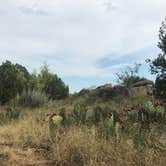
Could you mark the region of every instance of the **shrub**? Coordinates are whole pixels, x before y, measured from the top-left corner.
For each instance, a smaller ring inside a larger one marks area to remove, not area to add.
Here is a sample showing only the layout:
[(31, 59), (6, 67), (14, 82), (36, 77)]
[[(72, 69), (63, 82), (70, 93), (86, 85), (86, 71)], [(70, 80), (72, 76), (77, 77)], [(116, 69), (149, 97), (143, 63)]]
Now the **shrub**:
[(122, 73), (117, 73), (116, 75), (118, 79), (117, 82), (120, 83), (124, 84), (125, 86), (129, 88), (135, 83), (145, 78), (140, 78), (142, 77), (138, 76), (139, 69), (141, 65), (142, 64), (135, 64), (134, 67), (132, 67), (128, 66), (126, 70), (121, 72)]
[(36, 107), (45, 106), (49, 104), (49, 100), (47, 96), (45, 96), (47, 95), (43, 93), (38, 91), (32, 90), (25, 91), (25, 89), (20, 96), (19, 94), (16, 98), (16, 104), (20, 106), (27, 107)]

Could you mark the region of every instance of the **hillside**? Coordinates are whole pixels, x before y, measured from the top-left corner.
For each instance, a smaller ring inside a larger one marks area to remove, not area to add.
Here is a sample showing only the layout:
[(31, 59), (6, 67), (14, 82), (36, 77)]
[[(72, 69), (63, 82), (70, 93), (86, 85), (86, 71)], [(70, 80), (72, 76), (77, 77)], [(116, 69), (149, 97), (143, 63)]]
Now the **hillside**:
[[(101, 86), (93, 90), (84, 90), (63, 100), (59, 100), (55, 101), (47, 107), (33, 108), (13, 107), (9, 106), (0, 108), (1, 112), (0, 116), (1, 120), (0, 133), (0, 162), (2, 166), (64, 166), (76, 166), (80, 165), (91, 166), (134, 165), (159, 165), (164, 166), (166, 161), (165, 152), (166, 154), (166, 112), (165, 114), (166, 106), (165, 101), (159, 101), (148, 95), (149, 93), (142, 93), (137, 88), (146, 89), (147, 92), (147, 85), (143, 84), (140, 86), (133, 86), (132, 91), (126, 95), (126, 87), (122, 86), (118, 86), (112, 87), (110, 84), (108, 85)], [(111, 92), (117, 92), (123, 94), (112, 98)], [(106, 100), (102, 92), (107, 92), (111, 97)], [(15, 112), (19, 112), (19, 116), (16, 119)]]

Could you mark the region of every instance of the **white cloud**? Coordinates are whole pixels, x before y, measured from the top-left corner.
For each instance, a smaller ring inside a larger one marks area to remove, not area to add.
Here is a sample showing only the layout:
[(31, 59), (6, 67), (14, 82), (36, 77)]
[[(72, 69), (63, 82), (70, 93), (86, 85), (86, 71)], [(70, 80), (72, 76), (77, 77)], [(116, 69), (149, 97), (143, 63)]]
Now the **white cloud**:
[(63, 76), (94, 76), (105, 73), (104, 69), (97, 68), (95, 64), (97, 60), (108, 55), (113, 56), (115, 52), (117, 56), (120, 55), (130, 53), (143, 48), (150, 47), (155, 47), (158, 39), (158, 30), (160, 25), (166, 14), (166, 0), (160, 0), (112, 0), (110, 5), (110, 0), (27, 0), (8, 0), (4, 1), (0, 0), (0, 61), (7, 59), (19, 62), (27, 66), (31, 69), (39, 67), (43, 61), (47, 61), (52, 70)]

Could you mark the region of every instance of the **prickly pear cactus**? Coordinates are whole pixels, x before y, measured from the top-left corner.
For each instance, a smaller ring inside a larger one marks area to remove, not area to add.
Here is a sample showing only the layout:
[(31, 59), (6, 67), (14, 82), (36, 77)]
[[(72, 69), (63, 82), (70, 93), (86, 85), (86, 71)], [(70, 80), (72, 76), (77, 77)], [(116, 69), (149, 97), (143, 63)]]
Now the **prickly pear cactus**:
[(83, 103), (79, 103), (74, 106), (73, 115), (74, 118), (76, 123), (78, 124), (79, 123), (83, 123), (84, 124), (86, 120), (86, 115), (87, 109), (85, 104)]
[(55, 124), (58, 128), (60, 126), (63, 119), (60, 115), (57, 115), (52, 117), (53, 124)]
[(102, 115), (102, 113), (101, 115), (102, 111), (101, 107), (97, 106), (99, 107), (94, 108), (93, 112), (94, 116), (93, 114), (93, 120), (95, 124), (99, 123), (101, 119)]
[(120, 137), (119, 133), (120, 131), (120, 125), (117, 121), (115, 124), (115, 134), (117, 139), (121, 138)]
[(145, 110), (147, 110), (149, 112), (154, 112), (154, 110), (155, 110), (152, 102), (151, 101), (147, 101), (149, 102), (146, 102), (144, 106)]
[(60, 110), (59, 115), (63, 118), (62, 123), (65, 127), (67, 119), (66, 114), (66, 110), (67, 109), (63, 108), (61, 109)]
[(112, 114), (108, 116), (110, 116), (108, 120), (107, 118), (107, 122), (109, 127), (113, 127), (114, 125), (114, 114), (112, 112)]
[(86, 115), (86, 122), (88, 122), (92, 121), (93, 117), (93, 110), (87, 110)]
[(165, 111), (164, 107), (158, 106), (156, 110), (156, 116), (157, 120), (162, 121), (163, 121), (165, 113)]
[(63, 118), (59, 115), (53, 115), (55, 116), (50, 116), (49, 119), (49, 132), (51, 140), (55, 140), (54, 139), (56, 136), (58, 131), (61, 126)]
[(108, 119), (107, 117), (104, 121), (104, 125), (106, 133), (106, 136), (112, 135), (116, 135), (114, 133), (114, 115), (111, 111), (108, 115)]

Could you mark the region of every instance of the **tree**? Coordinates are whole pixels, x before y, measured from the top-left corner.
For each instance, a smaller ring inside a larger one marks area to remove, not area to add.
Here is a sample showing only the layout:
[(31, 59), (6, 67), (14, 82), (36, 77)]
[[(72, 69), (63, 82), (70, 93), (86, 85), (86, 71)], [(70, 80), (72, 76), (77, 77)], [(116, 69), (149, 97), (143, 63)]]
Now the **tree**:
[(137, 63), (133, 66), (135, 67), (132, 67), (128, 66), (126, 70), (121, 72), (122, 73), (117, 73), (116, 75), (118, 79), (117, 82), (122, 84), (130, 88), (132, 85), (140, 80), (144, 79), (142, 77), (141, 79), (138, 75), (139, 69), (141, 65), (142, 64), (137, 64)]
[(49, 95), (51, 97), (49, 98), (56, 99), (62, 99), (68, 96), (69, 92), (69, 90), (68, 86), (65, 85), (63, 81), (60, 78), (59, 79), (57, 75), (50, 75), (50, 77), (47, 81), (43, 89), (45, 93)]
[(41, 91), (45, 93), (50, 97), (48, 98), (55, 99), (62, 99), (68, 96), (69, 92), (69, 89), (62, 80), (63, 79), (59, 78), (56, 74), (51, 73), (47, 65), (48, 64), (44, 64), (41, 68), (41, 70), (39, 74), (38, 75), (34, 74), (32, 75), (30, 83), (31, 87), (34, 87), (31, 89), (37, 89), (35, 90)]
[(0, 66), (0, 104), (4, 104), (8, 102), (12, 99), (16, 97), (17, 94), (21, 94), (24, 90), (25, 92), (32, 91), (43, 92), (47, 94), (51, 99), (61, 99), (67, 97), (69, 93), (69, 88), (65, 84), (57, 75), (50, 72), (47, 65), (44, 65), (41, 69), (40, 73), (39, 74), (35, 73), (29, 74), (29, 73), (25, 67), (19, 64), (13, 64), (9, 61), (5, 61), (7, 62), (3, 62)]
[(158, 54), (157, 58), (156, 58), (152, 60), (148, 59), (147, 62), (151, 63), (150, 64), (151, 73), (157, 75), (155, 83), (155, 94), (158, 96), (162, 97), (166, 97), (166, 17), (164, 21), (163, 21), (159, 31), (159, 39), (158, 46), (161, 50), (161, 52), (162, 53)]
[(24, 89), (28, 87), (28, 83), (27, 82), (29, 78), (30, 75), (29, 74), (25, 67), (22, 66), (18, 64), (13, 64), (9, 61), (5, 61), (7, 62), (2, 63), (2, 65), (0, 65), (0, 103), (4, 104), (5, 103), (9, 101), (11, 99), (15, 97), (17, 93), (21, 93), (23, 90)]

